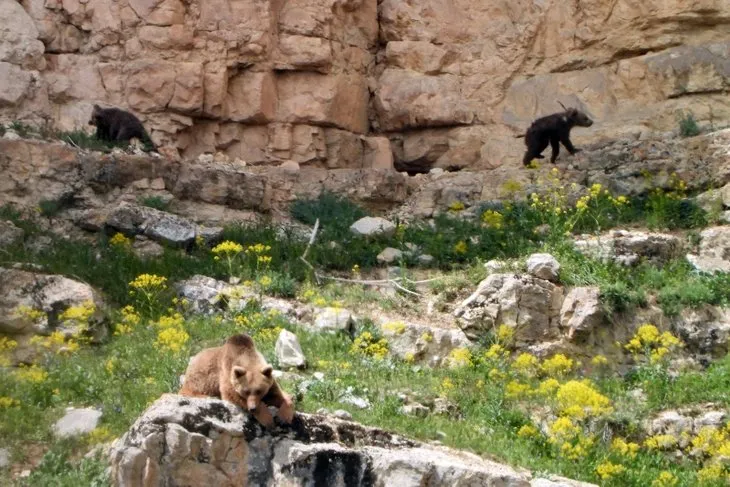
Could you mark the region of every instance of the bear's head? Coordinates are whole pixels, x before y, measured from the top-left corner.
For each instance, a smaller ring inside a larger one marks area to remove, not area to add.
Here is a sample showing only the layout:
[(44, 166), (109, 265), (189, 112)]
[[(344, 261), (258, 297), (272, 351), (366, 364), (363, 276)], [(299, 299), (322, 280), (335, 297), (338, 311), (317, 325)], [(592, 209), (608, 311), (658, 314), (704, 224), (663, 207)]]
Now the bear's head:
[(100, 124), (101, 120), (102, 108), (95, 104), (92, 111), (90, 120), (89, 120), (88, 124), (93, 126), (97, 126)]
[(269, 391), (274, 381), (272, 373), (273, 369), (271, 365), (264, 363), (261, 365), (257, 364), (253, 364), (247, 368), (240, 365), (234, 365), (231, 370), (231, 381), (234, 389), (245, 401), (249, 412), (255, 411), (258, 407), (262, 399)]
[(567, 109), (567, 117), (571, 123), (571, 126), (590, 127), (594, 122), (583, 112), (574, 108)]

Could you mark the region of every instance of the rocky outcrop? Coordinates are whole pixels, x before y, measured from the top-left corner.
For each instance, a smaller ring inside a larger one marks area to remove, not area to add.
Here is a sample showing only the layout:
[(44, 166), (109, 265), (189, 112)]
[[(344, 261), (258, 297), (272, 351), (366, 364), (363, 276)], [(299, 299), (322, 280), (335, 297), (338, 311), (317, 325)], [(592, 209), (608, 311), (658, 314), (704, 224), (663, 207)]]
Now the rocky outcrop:
[[(140, 198), (157, 197), (170, 202), (169, 209), (189, 216), (195, 223), (208, 222), (217, 225), (228, 222), (251, 219), (245, 212), (281, 212), (287, 210), (295, 198), (314, 198), (325, 192), (338, 193), (366, 206), (382, 208), (404, 201), (407, 195), (406, 177), (389, 169), (342, 169), (304, 168), (294, 173), (282, 167), (254, 167), (228, 162), (203, 161), (183, 164), (158, 157), (138, 156), (116, 153), (106, 155), (85, 153), (57, 143), (51, 144), (26, 140), (0, 140), (0, 171), (9, 176), (0, 181), (0, 206), (10, 203), (26, 208), (35, 208), (43, 200), (60, 202), (69, 212), (66, 216), (83, 228), (96, 231), (103, 227), (109, 214), (116, 212), (120, 201), (135, 205)], [(150, 209), (141, 209), (146, 214), (134, 216), (136, 220), (146, 220)], [(149, 237), (166, 239), (151, 229)], [(133, 232), (139, 233), (140, 222)]]
[(514, 329), (517, 347), (549, 341), (559, 337), (559, 318), (563, 297), (563, 289), (549, 281), (526, 275), (502, 274), (492, 274), (479, 284), (477, 290), (454, 311), (458, 325), (470, 339), (476, 339), (503, 324)]
[(289, 486), (322, 485), (348, 487), (397, 484), (403, 487), (414, 487), (427, 484), (461, 486), (472, 485), (502, 485), (514, 487), (576, 487), (589, 485), (564, 479), (536, 479), (526, 472), (467, 453), (419, 443), (380, 430), (333, 418), (299, 413), (291, 426), (280, 426), (268, 432), (239, 408), (220, 400), (164, 395), (149, 407), (124, 436), (113, 445), (110, 455), (112, 484), (118, 487), (178, 485), (214, 485), (224, 487), (241, 487), (249, 485)]
[(730, 225), (707, 228), (700, 233), (700, 242), (698, 254), (691, 254), (686, 257), (698, 270), (711, 273), (714, 272), (730, 272)]
[(453, 350), (461, 348), (468, 348), (471, 344), (464, 332), (454, 328), (439, 328), (404, 322), (385, 322), (380, 325), (382, 335), (387, 341), (390, 354), (402, 360), (418, 363), (422, 363), (433, 367), (446, 365), (450, 354)]
[(676, 130), (678, 112), (691, 109), (701, 124), (724, 124), (730, 117), (725, 91), (728, 85), (728, 16), (722, 6), (711, 0), (622, 5), (607, 0), (577, 5), (490, 0), (477, 6), (470, 0), (427, 0), (416, 5), (395, 1), (287, 0), (280, 4), (261, 5), (254, 1), (107, 0), (51, 2), (3, 0), (0, 4), (0, 24), (11, 26), (0, 33), (0, 119), (51, 120), (61, 129), (84, 128), (94, 101), (135, 110), (166, 154), (188, 158), (219, 151), (249, 163), (276, 164), (286, 161), (332, 168), (361, 168), (389, 164), (423, 173), (434, 167), (489, 169), (506, 165), (518, 168), (523, 142), (513, 137), (538, 116), (560, 110), (557, 100), (588, 111), (599, 123), (574, 135), (579, 145), (608, 138)]
[(636, 231), (613, 230), (604, 235), (579, 237), (575, 240), (575, 247), (580, 251), (594, 258), (606, 261), (613, 261), (619, 264), (629, 266), (636, 265), (641, 262), (647, 262), (657, 265), (661, 265), (681, 256), (683, 247), (682, 242), (679, 237), (669, 234), (651, 233)]
[[(13, 352), (13, 363), (24, 362), (33, 357), (37, 350), (29, 341), (37, 335), (47, 335), (58, 330), (66, 338), (82, 335), (98, 340), (105, 337), (107, 331), (104, 323), (104, 303), (100, 295), (87, 284), (58, 275), (50, 275), (0, 267), (0, 334), (10, 335), (13, 340), (17, 341), (18, 347)], [(64, 320), (62, 315), (68, 308), (81, 306), (90, 308), (90, 314), (87, 321), (81, 322), (75, 319)]]

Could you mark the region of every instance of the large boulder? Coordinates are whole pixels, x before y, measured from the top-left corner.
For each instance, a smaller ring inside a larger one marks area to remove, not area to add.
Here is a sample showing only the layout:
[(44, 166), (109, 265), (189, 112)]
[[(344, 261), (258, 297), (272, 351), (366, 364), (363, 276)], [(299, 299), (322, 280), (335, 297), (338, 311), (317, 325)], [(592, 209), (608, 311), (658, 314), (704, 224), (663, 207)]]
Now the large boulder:
[(692, 354), (709, 359), (723, 357), (727, 354), (730, 342), (730, 309), (717, 307), (709, 305), (705, 305), (698, 308), (688, 308), (681, 311), (679, 315), (673, 318), (672, 323), (673, 330), (682, 340)]
[(692, 263), (694, 267), (701, 271), (708, 272), (730, 272), (730, 225), (726, 225), (704, 229), (700, 234), (699, 254), (691, 254), (687, 256), (688, 260)]
[(469, 347), (471, 343), (463, 331), (455, 328), (439, 328), (403, 322), (387, 322), (380, 325), (383, 336), (388, 341), (389, 353), (401, 359), (419, 363), (424, 363), (431, 366), (440, 366), (445, 364), (452, 350)]
[[(200, 227), (187, 219), (156, 209), (123, 202), (110, 212), (104, 224), (108, 232), (121, 232), (128, 235), (135, 235), (142, 234), (156, 241), (179, 247), (186, 247), (192, 244), (198, 236), (204, 239), (212, 239), (210, 229)], [(222, 233), (222, 229), (218, 229), (218, 233)]]
[(392, 237), (396, 231), (396, 225), (385, 219), (378, 217), (363, 217), (351, 225), (350, 230), (355, 236), (376, 237)]
[(631, 266), (645, 261), (657, 265), (661, 265), (682, 255), (682, 243), (679, 237), (669, 234), (656, 233), (637, 231), (614, 230), (598, 236), (582, 236), (575, 240), (575, 247), (581, 252), (592, 257), (606, 261), (613, 261), (622, 265)]
[[(99, 294), (89, 285), (63, 276), (34, 273), (15, 269), (0, 268), (0, 332), (16, 335), (46, 334), (63, 326), (59, 316), (68, 308), (81, 306), (91, 302), (97, 308), (90, 321), (92, 325), (103, 321), (102, 309), (104, 304)], [(43, 315), (34, 320), (17, 311), (23, 307), (43, 312)], [(74, 334), (80, 330), (63, 328), (63, 332)]]
[(465, 452), (417, 443), (386, 432), (338, 419), (316, 415), (297, 414), (292, 425), (265, 431), (256, 421), (232, 404), (221, 400), (183, 397), (165, 394), (149, 407), (124, 436), (115, 442), (110, 452), (112, 485), (119, 487), (182, 485), (215, 485), (220, 487), (268, 486), (272, 487), (322, 485), (333, 487), (362, 487), (374, 485), (408, 487), (431, 485), (467, 486), (472, 485), (498, 485), (507, 487), (570, 486), (588, 485), (564, 479), (533, 479), (530, 473)]
[(478, 339), (503, 324), (514, 328), (516, 345), (529, 345), (556, 338), (559, 333), (559, 316), (563, 299), (563, 289), (546, 280), (526, 275), (502, 274), (492, 274), (480, 283), (476, 291), (461, 304), (454, 312), (457, 323), (470, 339)]
[(600, 289), (595, 286), (590, 287), (579, 287), (571, 289), (566, 296), (560, 311), (560, 324), (566, 333), (569, 339), (577, 339), (589, 334), (602, 324), (605, 317), (603, 309), (600, 302)]

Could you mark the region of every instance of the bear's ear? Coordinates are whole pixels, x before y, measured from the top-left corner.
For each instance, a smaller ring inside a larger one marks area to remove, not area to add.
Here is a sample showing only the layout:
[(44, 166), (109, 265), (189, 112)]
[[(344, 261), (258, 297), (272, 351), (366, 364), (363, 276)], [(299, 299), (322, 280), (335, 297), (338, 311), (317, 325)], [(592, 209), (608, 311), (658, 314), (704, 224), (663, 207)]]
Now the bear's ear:
[(102, 109), (98, 106), (100, 105), (94, 104), (93, 106), (93, 110), (95, 111), (99, 111)]
[(239, 366), (234, 366), (233, 368), (233, 372), (236, 379), (239, 379), (246, 374), (244, 373), (246, 372), (244, 368)]
[(262, 371), (263, 375), (270, 378), (271, 376), (272, 378), (273, 369), (271, 365), (268, 365), (262, 369)]

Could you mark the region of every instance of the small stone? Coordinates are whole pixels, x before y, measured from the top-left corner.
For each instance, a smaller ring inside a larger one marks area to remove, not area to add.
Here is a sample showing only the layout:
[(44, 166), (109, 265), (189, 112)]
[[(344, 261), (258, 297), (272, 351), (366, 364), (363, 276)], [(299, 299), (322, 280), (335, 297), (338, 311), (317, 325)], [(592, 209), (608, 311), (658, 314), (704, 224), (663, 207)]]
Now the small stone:
[(352, 233), (358, 236), (373, 237), (384, 237), (388, 238), (394, 236), (396, 229), (396, 225), (389, 221), (379, 217), (364, 217), (351, 225), (350, 230)]
[(143, 259), (147, 259), (159, 257), (164, 254), (164, 247), (148, 238), (140, 235), (136, 236), (132, 245), (133, 250), (137, 256)]
[(315, 372), (313, 375), (314, 379), (318, 380), (319, 381), (323, 381), (325, 377), (324, 373), (320, 372)]
[(501, 272), (508, 266), (504, 261), (498, 260), (493, 259), (486, 262), (484, 266), (488, 274), (492, 274)]
[(527, 261), (527, 269), (528, 273), (538, 278), (554, 282), (557, 282), (559, 277), (560, 264), (558, 262), (551, 254), (539, 253), (537, 254), (532, 254)]
[(369, 409), (371, 406), (370, 402), (365, 398), (359, 397), (352, 394), (352, 388), (348, 388), (343, 396), (338, 400), (342, 404), (350, 405), (359, 409)]
[(427, 254), (421, 254), (423, 255), (419, 255), (417, 259), (419, 264), (424, 266), (428, 266), (432, 265), (435, 260), (436, 259), (432, 256)]
[(376, 257), (377, 261), (382, 264), (390, 264), (399, 260), (403, 257), (403, 252), (400, 250), (391, 247), (387, 247)]
[(91, 408), (81, 408), (83, 409), (68, 408), (64, 417), (59, 420), (53, 427), (55, 436), (59, 438), (68, 438), (87, 434), (93, 431), (97, 426), (102, 416), (102, 412)]
[(296, 335), (288, 330), (282, 330), (277, 340), (275, 347), (276, 356), (280, 366), (287, 368), (306, 368), (306, 358)]
[(337, 417), (337, 418), (345, 420), (352, 420), (352, 416), (348, 411), (340, 409), (333, 411), (333, 416)]
[(289, 173), (298, 173), (300, 170), (300, 166), (297, 162), (293, 161), (284, 161), (279, 167), (285, 171)]
[(436, 438), (440, 441), (444, 441), (447, 437), (448, 436), (445, 432), (441, 431), (437, 431), (436, 434)]
[(278, 382), (279, 380), (286, 381), (292, 381), (290, 382), (300, 381), (304, 380), (304, 377), (298, 374), (285, 371), (278, 370), (274, 370), (272, 375)]
[(319, 408), (318, 410), (317, 408), (316, 414), (325, 415), (329, 415), (330, 413), (330, 411), (326, 408)]
[(222, 240), (224, 231), (224, 227), (216, 227), (198, 226), (196, 234), (197, 232), (196, 238), (201, 238), (203, 245), (211, 247), (218, 243)]
[(402, 405), (401, 412), (405, 415), (420, 417), (424, 417), (428, 416), (430, 412), (429, 408), (419, 403), (414, 403), (410, 404)]
[(8, 467), (10, 464), (10, 453), (8, 449), (4, 448), (0, 448), (0, 469)]
[(30, 477), (31, 473), (31, 470), (27, 469), (24, 470), (20, 472), (22, 473), (19, 474), (19, 478), (26, 478)]
[(0, 220), (0, 248), (9, 246), (19, 242), (23, 237), (25, 232), (20, 228), (16, 226), (10, 221)]

